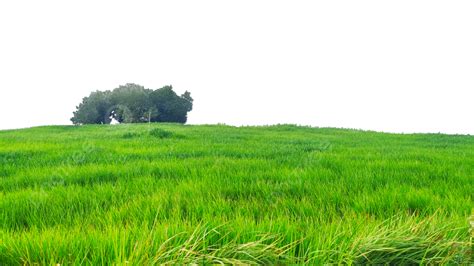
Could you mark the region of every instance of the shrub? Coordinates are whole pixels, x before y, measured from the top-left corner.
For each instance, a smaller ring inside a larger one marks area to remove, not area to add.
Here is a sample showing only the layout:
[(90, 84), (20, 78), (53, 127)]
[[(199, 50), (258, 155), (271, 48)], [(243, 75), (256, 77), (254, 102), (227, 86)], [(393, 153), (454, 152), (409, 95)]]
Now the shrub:
[(128, 139), (133, 138), (140, 136), (140, 134), (135, 132), (128, 132), (124, 134), (123, 133), (122, 138)]
[(149, 131), (150, 136), (156, 137), (161, 139), (165, 138), (169, 138), (173, 136), (173, 133), (169, 131), (159, 128), (154, 128)]

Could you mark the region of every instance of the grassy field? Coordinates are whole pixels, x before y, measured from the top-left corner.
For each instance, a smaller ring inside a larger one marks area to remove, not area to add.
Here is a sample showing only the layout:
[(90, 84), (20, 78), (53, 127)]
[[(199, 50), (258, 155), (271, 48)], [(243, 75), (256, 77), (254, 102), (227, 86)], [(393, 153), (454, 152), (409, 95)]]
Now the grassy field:
[(159, 263), (228, 263), (235, 264), (344, 263), (473, 263), (471, 224), (474, 204), (474, 137), (437, 134), (391, 134), (338, 129), (299, 127), (287, 125), (263, 127), (152, 125), (83, 126), (53, 126), (0, 132), (0, 264), (120, 264), (137, 265)]

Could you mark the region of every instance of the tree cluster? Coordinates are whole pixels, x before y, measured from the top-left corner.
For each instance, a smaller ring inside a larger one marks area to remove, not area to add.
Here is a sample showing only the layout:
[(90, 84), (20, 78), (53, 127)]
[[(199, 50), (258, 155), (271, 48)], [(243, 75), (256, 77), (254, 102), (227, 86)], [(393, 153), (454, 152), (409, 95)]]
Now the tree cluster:
[(114, 119), (121, 123), (163, 122), (170, 122), (185, 123), (187, 120), (187, 113), (192, 110), (193, 100), (188, 91), (180, 96), (174, 92), (172, 86), (166, 86), (155, 90), (147, 89), (142, 86), (132, 83), (128, 83), (113, 90), (92, 92), (88, 97), (85, 97), (76, 109), (71, 120), (75, 125), (86, 124), (109, 124)]

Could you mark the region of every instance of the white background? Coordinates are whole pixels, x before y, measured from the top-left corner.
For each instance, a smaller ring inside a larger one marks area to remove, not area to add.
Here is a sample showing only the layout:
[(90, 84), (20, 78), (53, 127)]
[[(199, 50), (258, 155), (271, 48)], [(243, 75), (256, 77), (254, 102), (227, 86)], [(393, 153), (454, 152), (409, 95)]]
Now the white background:
[(0, 1), (0, 129), (27, 127), (39, 125), (68, 124), (76, 105), (93, 90), (108, 90), (131, 81), (154, 89), (171, 83), (179, 94), (188, 89), (195, 100), (194, 109), (189, 115), (189, 124), (220, 123), (235, 125), (255, 125), (283, 123), (352, 128), (394, 132), (417, 132), (474, 133), (474, 1), (399, 0), (395, 1), (277, 1), (273, 0), (225, 1), (22, 1)]

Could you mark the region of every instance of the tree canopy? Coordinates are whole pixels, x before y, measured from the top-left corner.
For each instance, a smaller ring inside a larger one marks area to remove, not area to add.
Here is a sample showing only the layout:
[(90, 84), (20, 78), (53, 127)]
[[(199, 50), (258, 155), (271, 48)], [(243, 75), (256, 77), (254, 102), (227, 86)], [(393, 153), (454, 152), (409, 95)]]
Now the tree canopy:
[(120, 86), (112, 91), (108, 90), (103, 92), (99, 91), (92, 92), (88, 97), (83, 98), (82, 102), (77, 106), (75, 111), (71, 120), (75, 125), (86, 124), (109, 124), (114, 119), (121, 123), (163, 122), (170, 122), (185, 123), (187, 120), (187, 113), (192, 110), (193, 101), (188, 90), (180, 96), (175, 93), (171, 85), (154, 90), (145, 88), (137, 84), (131, 83)]

